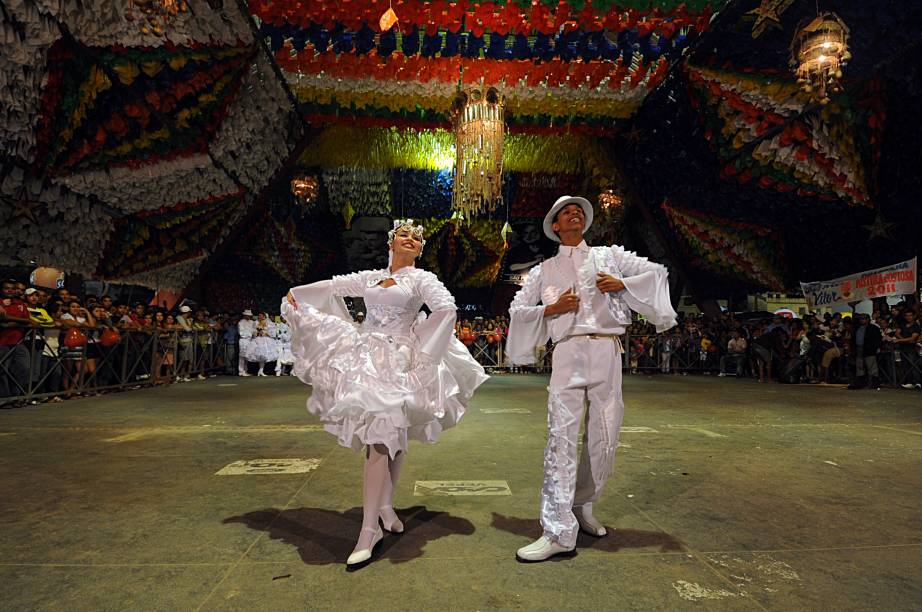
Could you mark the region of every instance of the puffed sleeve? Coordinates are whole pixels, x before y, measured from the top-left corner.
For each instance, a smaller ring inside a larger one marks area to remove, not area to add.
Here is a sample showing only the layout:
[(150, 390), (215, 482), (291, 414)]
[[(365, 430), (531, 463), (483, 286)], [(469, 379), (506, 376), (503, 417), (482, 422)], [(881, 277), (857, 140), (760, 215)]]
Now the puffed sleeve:
[(621, 271), (625, 289), (621, 296), (632, 310), (642, 315), (655, 326), (658, 333), (668, 330), (676, 325), (676, 313), (672, 306), (668, 282), (668, 272), (665, 266), (648, 260), (618, 246), (612, 246), (612, 253)]
[(456, 304), (452, 295), (435, 275), (427, 271), (421, 271), (417, 273), (416, 288), (423, 302), (427, 305), (431, 312), (428, 318), (417, 321), (414, 327), (414, 332), (419, 340), (419, 350), (427, 357), (433, 360), (440, 360), (448, 349), (450, 343), (454, 336), (454, 328), (456, 320)]
[(515, 295), (509, 309), (510, 323), (506, 345), (506, 351), (509, 361), (514, 365), (529, 365), (535, 362), (535, 348), (547, 343), (549, 336), (544, 315), (544, 306), (539, 306), (541, 299), (541, 268), (539, 264), (530, 270), (523, 286)]
[(349, 274), (335, 276), (331, 279), (295, 287), (290, 290), (298, 305), (305, 304), (313, 307), (322, 312), (337, 316), (347, 321), (353, 321), (342, 297), (359, 297), (363, 295), (367, 278), (372, 272), (364, 271)]

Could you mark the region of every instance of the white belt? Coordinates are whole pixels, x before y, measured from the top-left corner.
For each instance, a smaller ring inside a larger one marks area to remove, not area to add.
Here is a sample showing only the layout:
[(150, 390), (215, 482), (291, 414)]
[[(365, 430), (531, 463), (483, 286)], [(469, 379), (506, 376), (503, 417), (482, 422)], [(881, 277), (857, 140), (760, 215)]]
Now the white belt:
[(616, 354), (620, 354), (624, 352), (620, 336), (616, 334), (608, 334), (589, 333), (585, 334), (576, 334), (568, 335), (556, 343), (559, 344), (575, 338), (581, 338), (613, 340), (616, 346), (615, 345)]

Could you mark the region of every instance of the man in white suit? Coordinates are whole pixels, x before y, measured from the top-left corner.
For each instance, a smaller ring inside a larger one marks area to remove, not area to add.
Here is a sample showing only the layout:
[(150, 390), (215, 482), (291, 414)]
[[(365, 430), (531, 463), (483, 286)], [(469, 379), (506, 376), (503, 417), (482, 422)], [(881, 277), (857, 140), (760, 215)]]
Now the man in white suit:
[[(676, 314), (670, 300), (666, 268), (617, 246), (589, 248), (582, 237), (593, 221), (592, 205), (585, 198), (566, 196), (559, 198), (544, 219), (544, 233), (561, 244), (558, 254), (532, 269), (510, 307), (510, 328), (506, 348), (510, 361), (518, 366), (533, 363), (536, 346), (543, 346), (549, 338), (555, 342), (548, 405), (549, 436), (545, 454), (545, 470), (540, 512), (543, 535), (535, 542), (516, 551), (521, 561), (539, 561), (574, 550), (578, 529), (599, 537), (606, 535), (606, 529), (592, 514), (592, 504), (598, 499), (611, 472), (624, 409), (621, 388), (621, 336), (631, 322), (631, 309), (643, 315), (661, 332), (675, 325)], [(582, 455), (577, 464), (577, 443), (587, 401), (589, 406)]]
[(242, 312), (242, 317), (238, 323), (238, 345), (239, 349), (238, 360), (238, 376), (250, 376), (247, 369), (248, 363), (245, 354), (256, 332), (256, 322), (252, 319), (253, 315), (251, 309), (247, 309)]

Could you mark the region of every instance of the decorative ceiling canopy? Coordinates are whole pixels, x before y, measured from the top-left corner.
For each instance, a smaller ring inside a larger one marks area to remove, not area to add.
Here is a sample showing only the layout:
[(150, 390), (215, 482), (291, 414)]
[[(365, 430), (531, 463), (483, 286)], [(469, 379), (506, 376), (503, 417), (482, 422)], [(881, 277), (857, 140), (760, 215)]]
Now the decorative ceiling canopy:
[(645, 2), (594, 3), (534, 2), (530, 4), (407, 0), (393, 7), (400, 19), (398, 25), (382, 33), (378, 20), (386, 5), (378, 0), (357, 0), (347, 3), (323, 0), (311, 3), (311, 11), (305, 12), (295, 0), (259, 0), (248, 4), (286, 77), (309, 117), (326, 121), (351, 117), (384, 117), (449, 127), (448, 114), (463, 70), (463, 82), (497, 89), (506, 98), (509, 128), (543, 126), (562, 131), (578, 126), (611, 130), (613, 120), (629, 117), (639, 106), (648, 92), (664, 79), (671, 61), (679, 57), (692, 36), (706, 29), (713, 10), (726, 2), (661, 2), (655, 10)]

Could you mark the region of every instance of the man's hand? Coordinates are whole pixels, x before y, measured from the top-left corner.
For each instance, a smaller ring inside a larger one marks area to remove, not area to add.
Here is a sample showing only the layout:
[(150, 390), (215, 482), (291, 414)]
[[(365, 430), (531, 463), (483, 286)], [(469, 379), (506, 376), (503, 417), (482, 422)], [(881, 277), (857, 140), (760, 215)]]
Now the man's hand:
[(296, 309), (298, 309), (298, 306), (296, 301), (292, 293), (288, 292), (286, 299), (291, 306)]
[(616, 278), (611, 275), (603, 273), (598, 273), (597, 278), (596, 285), (600, 292), (605, 293), (617, 292), (623, 290), (625, 286), (622, 280)]
[(545, 312), (545, 316), (551, 316), (563, 314), (576, 311), (579, 307), (579, 298), (571, 288), (561, 295), (555, 303), (546, 307)]

